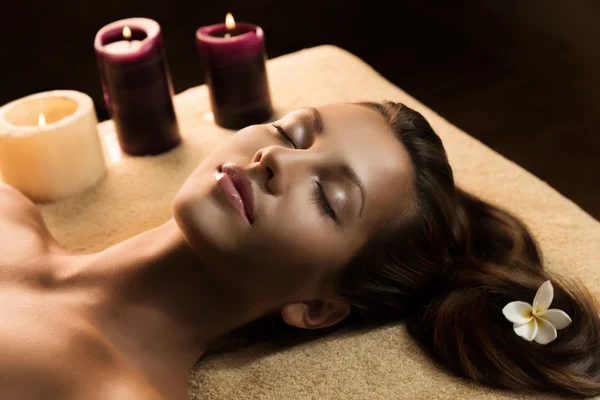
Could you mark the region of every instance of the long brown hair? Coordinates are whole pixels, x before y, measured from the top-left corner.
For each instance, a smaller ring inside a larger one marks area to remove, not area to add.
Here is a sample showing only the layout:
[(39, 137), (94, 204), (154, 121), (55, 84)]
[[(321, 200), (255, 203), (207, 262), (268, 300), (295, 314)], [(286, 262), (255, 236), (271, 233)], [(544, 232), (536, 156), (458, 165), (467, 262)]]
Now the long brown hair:
[[(544, 268), (538, 245), (525, 225), (517, 218), (498, 206), (488, 203), (457, 187), (442, 142), (422, 115), (403, 104), (390, 102), (368, 103), (360, 104), (380, 112), (386, 119), (393, 133), (408, 151), (414, 166), (412, 213), (375, 235), (340, 273), (338, 292), (353, 307), (350, 315), (336, 326), (322, 330), (304, 330), (286, 325), (277, 311), (246, 325), (213, 344), (212, 353), (265, 341), (277, 346), (318, 338), (342, 327), (368, 325), (404, 320), (411, 334), (424, 350), (451, 372), (489, 386), (519, 391), (540, 391), (582, 397), (600, 395), (600, 319), (597, 306), (588, 291), (578, 282), (551, 275)], [(526, 341), (515, 334), (511, 323), (502, 315), (502, 308), (511, 301), (532, 301), (540, 284), (550, 279), (554, 288), (553, 307), (565, 311), (572, 319), (571, 325), (559, 331), (557, 339), (546, 345)]]
[[(552, 275), (543, 269), (543, 259), (536, 242), (524, 223), (504, 209), (484, 201), (456, 186), (442, 142), (422, 115), (401, 103), (385, 102), (381, 103), (359, 103), (379, 112), (386, 118), (393, 133), (408, 151), (414, 166), (414, 211), (393, 229), (374, 237), (343, 271), (340, 280), (340, 294), (352, 305), (354, 316), (366, 321), (404, 319), (412, 336), (436, 360), (455, 374), (489, 386), (522, 391), (544, 391), (582, 397), (600, 395), (600, 319), (597, 306), (588, 291), (579, 283)], [(515, 334), (511, 323), (502, 315), (502, 308), (511, 301), (532, 301), (540, 284), (551, 279), (555, 295), (552, 307), (564, 310), (573, 320), (572, 324), (559, 332), (556, 340), (546, 345), (526, 341)]]

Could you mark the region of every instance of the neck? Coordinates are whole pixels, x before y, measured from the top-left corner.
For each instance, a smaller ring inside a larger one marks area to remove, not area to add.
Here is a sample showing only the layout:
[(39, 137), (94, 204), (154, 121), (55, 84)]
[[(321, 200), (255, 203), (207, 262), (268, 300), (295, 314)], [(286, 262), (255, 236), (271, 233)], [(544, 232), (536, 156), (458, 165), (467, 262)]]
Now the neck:
[(190, 249), (175, 222), (171, 220), (158, 227), (138, 235), (96, 254), (77, 256), (62, 256), (59, 283), (60, 290), (78, 293), (85, 299), (87, 312), (103, 336), (137, 367), (148, 375), (156, 375), (154, 382), (161, 380), (161, 374), (175, 375), (187, 381), (188, 373), (202, 354), (208, 342), (244, 324), (262, 316), (264, 312), (252, 306), (253, 302), (226, 285), (213, 271), (221, 266), (209, 263)]

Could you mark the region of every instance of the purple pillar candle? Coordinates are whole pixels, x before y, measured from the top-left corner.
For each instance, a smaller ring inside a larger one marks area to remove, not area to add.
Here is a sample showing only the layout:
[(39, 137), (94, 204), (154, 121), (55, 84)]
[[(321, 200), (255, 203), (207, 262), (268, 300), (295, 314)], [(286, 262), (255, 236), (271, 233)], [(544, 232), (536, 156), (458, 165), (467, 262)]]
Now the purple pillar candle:
[(230, 129), (240, 129), (246, 126), (263, 122), (269, 119), (273, 112), (270, 95), (265, 63), (264, 36), (262, 29), (258, 26), (246, 23), (234, 23), (232, 17), (228, 14), (228, 25), (223, 23), (199, 28), (196, 34), (196, 42), (208, 88), (215, 122), (220, 126)]
[(172, 99), (173, 91), (170, 75), (166, 60), (160, 26), (156, 21), (144, 18), (131, 18), (114, 22), (101, 28), (96, 35), (94, 44), (106, 105), (114, 122), (121, 149), (127, 154), (136, 156), (163, 153), (178, 145), (181, 139)]

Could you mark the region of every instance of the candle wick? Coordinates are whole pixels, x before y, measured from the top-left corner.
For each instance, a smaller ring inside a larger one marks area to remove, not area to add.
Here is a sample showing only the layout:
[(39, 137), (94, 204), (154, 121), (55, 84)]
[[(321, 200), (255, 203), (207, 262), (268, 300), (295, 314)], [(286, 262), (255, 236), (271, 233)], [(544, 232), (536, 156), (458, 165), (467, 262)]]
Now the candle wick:
[(229, 33), (227, 33), (223, 36), (226, 38), (230, 38), (231, 36), (231, 34)]

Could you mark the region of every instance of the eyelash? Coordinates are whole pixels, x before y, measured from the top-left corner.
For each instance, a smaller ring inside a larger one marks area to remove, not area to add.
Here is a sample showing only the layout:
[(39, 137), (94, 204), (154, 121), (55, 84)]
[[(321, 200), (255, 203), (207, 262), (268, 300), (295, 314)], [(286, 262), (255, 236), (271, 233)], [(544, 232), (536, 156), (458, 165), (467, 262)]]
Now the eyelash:
[(313, 204), (317, 205), (318, 209), (319, 209), (323, 216), (329, 216), (332, 220), (337, 221), (337, 217), (336, 217), (335, 213), (329, 203), (322, 187), (318, 182), (316, 182), (312, 191), (312, 200)]
[[(323, 216), (329, 216), (332, 220), (337, 221), (337, 218), (334, 211), (329, 203), (322, 187), (318, 182), (315, 182), (315, 185), (312, 191), (312, 201), (317, 207), (319, 209)], [(287, 143), (291, 144), (295, 149), (296, 147), (294, 143), (289, 136), (282, 127), (276, 124), (271, 124), (278, 132), (282, 139)]]
[(273, 127), (277, 130), (279, 134), (285, 142), (290, 144), (292, 145), (295, 150), (296, 148), (296, 146), (292, 139), (289, 136), (282, 127), (276, 124), (272, 124)]

